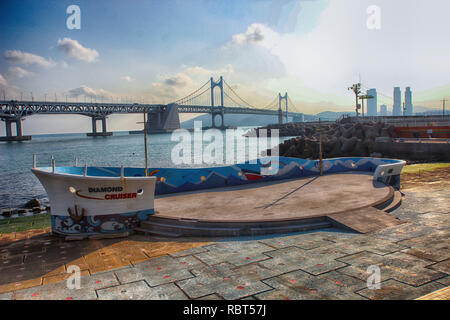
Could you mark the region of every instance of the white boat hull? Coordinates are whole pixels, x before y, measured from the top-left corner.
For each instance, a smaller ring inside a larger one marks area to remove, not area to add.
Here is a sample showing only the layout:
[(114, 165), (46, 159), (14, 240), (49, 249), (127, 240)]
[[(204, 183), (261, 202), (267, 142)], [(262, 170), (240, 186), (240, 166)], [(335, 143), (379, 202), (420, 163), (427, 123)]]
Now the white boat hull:
[(154, 213), (154, 198), (156, 177), (105, 177), (76, 175), (63, 173), (55, 173), (40, 169), (31, 169), (46, 190), (51, 204), (52, 228), (53, 232), (69, 235), (75, 234), (121, 233), (134, 229), (142, 220), (146, 220), (148, 215)]

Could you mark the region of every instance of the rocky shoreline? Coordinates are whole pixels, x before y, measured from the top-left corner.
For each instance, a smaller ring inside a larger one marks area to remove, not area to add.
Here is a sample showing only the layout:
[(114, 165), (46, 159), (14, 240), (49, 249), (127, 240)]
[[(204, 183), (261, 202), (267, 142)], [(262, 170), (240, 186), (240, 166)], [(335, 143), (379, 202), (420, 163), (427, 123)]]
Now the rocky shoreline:
[(11, 218), (17, 218), (50, 213), (50, 206), (44, 206), (36, 197), (25, 204), (25, 205), (19, 208), (6, 208), (0, 209), (0, 220)]
[[(348, 123), (344, 124), (327, 122), (320, 125), (316, 123), (311, 124), (307, 123), (294, 123), (270, 125), (266, 127), (255, 129), (246, 135), (260, 136), (259, 130), (266, 129), (269, 137), (272, 129), (279, 129), (279, 136), (296, 136), (296, 137), (285, 141), (278, 146), (280, 156), (319, 159), (319, 148), (320, 134), (322, 137), (322, 146), (323, 158), (356, 156), (365, 157), (372, 156), (383, 157), (375, 149), (375, 140), (378, 138), (397, 138), (394, 126), (378, 122), (356, 123), (357, 124)], [(271, 150), (267, 150), (267, 154), (271, 155)]]

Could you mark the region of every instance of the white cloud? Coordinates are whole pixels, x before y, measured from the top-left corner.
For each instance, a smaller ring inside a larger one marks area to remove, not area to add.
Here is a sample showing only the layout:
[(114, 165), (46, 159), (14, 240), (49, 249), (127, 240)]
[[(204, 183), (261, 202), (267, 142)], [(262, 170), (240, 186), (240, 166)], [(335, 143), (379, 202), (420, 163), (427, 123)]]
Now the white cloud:
[(217, 77), (221, 75), (225, 77), (228, 75), (231, 75), (234, 71), (233, 67), (231, 64), (227, 64), (227, 65), (221, 68), (215, 69), (209, 69), (199, 66), (189, 67), (185, 67), (185, 72), (189, 74), (189, 75), (201, 77), (203, 79), (207, 79), (210, 77)]
[(22, 78), (26, 78), (31, 76), (35, 73), (26, 70), (20, 67), (10, 67), (7, 74), (8, 76), (9, 77), (21, 79)]
[(6, 50), (4, 56), (5, 60), (10, 63), (16, 64), (27, 65), (36, 65), (42, 67), (52, 67), (55, 65), (54, 61), (50, 59), (46, 59), (40, 56), (34, 54), (23, 52), (19, 50)]
[(5, 78), (0, 74), (0, 85), (7, 85), (7, 82)]
[(151, 92), (152, 96), (155, 101), (174, 101), (185, 96), (190, 93), (197, 89), (200, 85), (202, 84), (192, 79), (189, 75), (181, 72), (173, 75), (166, 76), (161, 78), (161, 81), (152, 83), (152, 87)]
[(82, 46), (78, 41), (68, 38), (64, 38), (58, 40), (57, 44), (59, 49), (61, 50), (70, 57), (78, 60), (87, 62), (91, 63), (97, 60), (100, 54), (94, 49), (87, 48)]
[(135, 80), (130, 76), (125, 76), (121, 78), (123, 79), (123, 80), (127, 82), (131, 82)]
[(80, 87), (72, 89), (67, 92), (70, 98), (71, 97), (78, 97), (99, 98), (114, 98), (117, 96), (116, 95), (110, 92), (103, 89), (100, 89), (96, 90), (89, 87), (85, 85), (80, 86)]
[[(328, 7), (322, 12), (314, 29), (307, 33), (301, 32), (279, 33), (265, 25), (256, 23), (249, 26), (245, 32), (234, 35), (229, 43), (222, 47), (222, 52), (229, 52), (225, 57), (230, 58), (236, 70), (242, 73), (247, 72), (261, 83), (265, 79), (270, 79), (270, 89), (288, 91), (292, 99), (302, 100), (307, 97), (308, 102), (329, 105), (337, 104), (351, 106), (354, 97), (346, 88), (359, 79), (361, 73), (362, 83), (369, 87), (375, 87), (383, 94), (392, 96), (392, 87), (397, 86), (412, 86), (413, 93), (449, 83), (450, 66), (447, 53), (450, 49), (450, 43), (441, 40), (447, 38), (450, 28), (446, 22), (446, 16), (450, 10), (450, 2), (435, 0), (426, 1), (412, 0), (380, 0), (375, 3), (381, 8), (381, 30), (369, 30), (366, 23), (369, 16), (366, 11), (374, 0), (330, 0)], [(380, 103), (391, 103), (388, 97), (384, 102), (378, 96)], [(286, 73), (279, 72), (280, 68)]]
[(15, 86), (9, 84), (5, 78), (1, 73), (0, 75), (0, 100), (7, 99), (18, 99), (19, 97), (19, 88)]
[(274, 31), (266, 25), (258, 23), (254, 23), (247, 28), (246, 32), (233, 35), (231, 43), (239, 45), (251, 44), (255, 44), (264, 46), (270, 48), (277, 44), (280, 38), (279, 34)]

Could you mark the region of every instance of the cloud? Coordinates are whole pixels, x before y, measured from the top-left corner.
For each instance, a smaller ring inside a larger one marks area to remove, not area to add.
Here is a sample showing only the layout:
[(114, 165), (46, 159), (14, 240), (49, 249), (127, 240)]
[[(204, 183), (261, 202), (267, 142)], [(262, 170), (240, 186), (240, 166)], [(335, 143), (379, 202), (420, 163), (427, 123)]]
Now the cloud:
[(7, 82), (5, 78), (0, 74), (0, 85), (4, 86), (7, 85)]
[[(450, 2), (433, 0), (429, 3), (415, 0), (380, 0), (376, 3), (381, 9), (381, 30), (372, 30), (367, 27), (367, 8), (374, 3), (368, 0), (330, 0), (327, 7), (320, 13), (313, 29), (307, 31), (277, 32), (265, 24), (253, 23), (244, 32), (233, 35), (228, 43), (222, 47), (218, 59), (232, 63), (241, 80), (248, 76), (246, 83), (250, 83), (251, 78), (257, 78), (260, 85), (265, 80), (269, 81), (268, 89), (288, 91), (292, 99), (326, 105), (352, 106), (353, 96), (346, 88), (361, 76), (363, 85), (367, 87), (375, 87), (386, 96), (392, 96), (392, 87), (397, 86), (411, 86), (414, 92), (447, 84), (450, 70), (447, 53), (450, 48), (450, 42), (442, 42), (447, 36), (450, 30), (445, 18), (450, 10)], [(379, 96), (379, 103), (392, 104), (392, 99)], [(303, 21), (298, 20), (296, 24), (301, 25)]]
[(6, 50), (4, 56), (5, 60), (10, 63), (16, 64), (27, 65), (35, 65), (46, 68), (53, 67), (56, 63), (50, 59), (46, 59), (40, 56), (34, 54), (23, 52), (19, 50)]
[(216, 69), (209, 69), (199, 66), (189, 67), (185, 67), (185, 72), (189, 74), (190, 75), (195, 76), (202, 77), (202, 79), (206, 79), (210, 77), (216, 77), (221, 75), (225, 77), (225, 76), (230, 75), (234, 72), (233, 66), (230, 64), (228, 64), (224, 66), (224, 67)]
[(67, 92), (69, 97), (84, 97), (95, 98), (114, 98), (116, 95), (103, 89), (100, 89), (96, 90), (89, 87), (85, 85), (80, 86), (80, 87), (72, 89)]
[(22, 78), (26, 78), (31, 76), (35, 73), (26, 70), (20, 67), (12, 67), (8, 69), (8, 74), (7, 72), (8, 77), (16, 78), (20, 79)]
[(81, 45), (78, 41), (68, 38), (64, 38), (58, 40), (57, 44), (59, 49), (63, 52), (70, 57), (80, 61), (84, 61), (89, 63), (94, 62), (98, 59), (99, 53), (94, 49), (86, 48)]
[(123, 79), (123, 80), (127, 82), (131, 82), (135, 80), (131, 77), (129, 76), (125, 76), (121, 78)]
[(252, 23), (247, 29), (244, 33), (239, 33), (232, 36), (231, 44), (238, 45), (261, 45), (270, 48), (277, 44), (280, 38), (280, 35), (265, 24), (257, 23)]
[(15, 86), (9, 84), (5, 78), (1, 73), (0, 76), (0, 99), (3, 100), (4, 98), (8, 100), (9, 99), (18, 99), (19, 97), (19, 88)]
[(188, 76), (182, 73), (177, 73), (176, 75), (166, 78), (163, 82), (165, 85), (170, 86), (184, 87), (191, 83), (192, 83), (192, 79)]
[(167, 76), (163, 78), (160, 82), (156, 82), (152, 83), (151, 93), (155, 100), (159, 100), (163, 99), (164, 101), (171, 100), (176, 100), (188, 94), (198, 88), (199, 84), (198, 82), (194, 80), (188, 75), (184, 73), (180, 72), (173, 75)]

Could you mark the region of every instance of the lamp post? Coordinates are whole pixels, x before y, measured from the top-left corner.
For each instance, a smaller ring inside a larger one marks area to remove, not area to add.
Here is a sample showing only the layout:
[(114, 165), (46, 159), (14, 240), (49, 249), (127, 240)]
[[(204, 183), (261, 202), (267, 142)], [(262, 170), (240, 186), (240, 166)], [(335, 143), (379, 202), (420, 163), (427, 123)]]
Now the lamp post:
[(360, 108), (359, 104), (358, 103), (358, 98), (360, 93), (361, 93), (360, 89), (361, 85), (360, 83), (356, 83), (358, 84), (353, 84), (352, 86), (348, 88), (348, 90), (352, 90), (355, 94), (355, 105), (356, 103), (355, 109), (356, 113), (356, 117), (358, 117), (359, 113), (358, 109)]
[(323, 166), (322, 159), (323, 161), (322, 146), (322, 136), (321, 121), (319, 117), (319, 172), (321, 177), (323, 173)]

